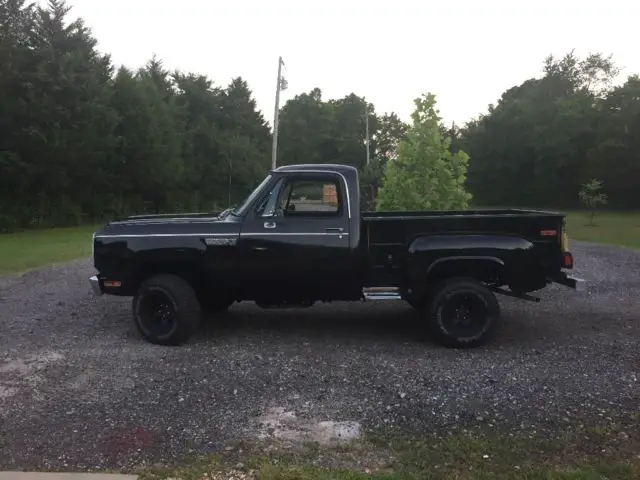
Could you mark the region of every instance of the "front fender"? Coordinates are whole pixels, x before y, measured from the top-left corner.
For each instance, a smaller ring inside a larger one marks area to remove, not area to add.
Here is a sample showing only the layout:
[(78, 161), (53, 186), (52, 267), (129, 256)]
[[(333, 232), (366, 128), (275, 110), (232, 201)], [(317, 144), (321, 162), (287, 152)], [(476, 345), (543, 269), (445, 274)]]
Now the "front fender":
[(203, 257), (207, 249), (204, 241), (197, 237), (161, 236), (102, 237), (97, 235), (95, 241), (94, 261), (101, 280), (106, 279), (121, 282), (119, 287), (110, 289), (104, 293), (128, 296), (134, 295), (140, 282), (147, 276), (157, 273), (179, 273), (200, 271), (203, 266)]

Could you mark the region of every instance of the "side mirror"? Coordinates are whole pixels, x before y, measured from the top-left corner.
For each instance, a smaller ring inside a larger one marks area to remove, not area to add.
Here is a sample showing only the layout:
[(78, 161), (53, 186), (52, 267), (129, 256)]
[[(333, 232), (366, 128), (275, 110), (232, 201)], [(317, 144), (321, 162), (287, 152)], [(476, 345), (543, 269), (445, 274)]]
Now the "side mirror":
[(276, 208), (276, 209), (269, 212), (265, 212), (262, 216), (264, 218), (277, 219), (285, 217), (281, 208)]

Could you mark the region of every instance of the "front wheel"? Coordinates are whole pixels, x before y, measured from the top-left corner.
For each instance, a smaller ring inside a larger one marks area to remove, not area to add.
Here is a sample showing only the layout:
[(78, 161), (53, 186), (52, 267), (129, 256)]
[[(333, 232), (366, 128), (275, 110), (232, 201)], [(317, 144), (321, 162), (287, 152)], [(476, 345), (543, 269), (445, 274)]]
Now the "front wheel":
[(423, 310), (431, 333), (436, 341), (444, 346), (458, 348), (470, 348), (484, 344), (490, 337), (500, 317), (500, 311), (498, 302), (494, 294), (483, 283), (471, 278), (454, 278), (445, 281), (436, 288)]
[(186, 281), (179, 277), (172, 275), (161, 274), (148, 279), (141, 285), (132, 302), (133, 315), (136, 326), (145, 339), (151, 343), (162, 345), (177, 345), (184, 342), (198, 329), (200, 321), (200, 305), (193, 289)]

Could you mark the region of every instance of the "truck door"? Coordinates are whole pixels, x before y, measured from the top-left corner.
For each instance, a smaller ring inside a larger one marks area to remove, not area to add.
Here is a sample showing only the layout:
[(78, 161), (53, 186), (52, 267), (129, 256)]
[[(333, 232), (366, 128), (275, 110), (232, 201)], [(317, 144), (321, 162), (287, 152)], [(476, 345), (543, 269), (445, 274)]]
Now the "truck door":
[(268, 300), (289, 299), (337, 299), (344, 293), (343, 282), (353, 282), (354, 273), (349, 241), (350, 226), (345, 178), (333, 173), (300, 172), (288, 174), (280, 179), (275, 189), (266, 196), (253, 212), (249, 212), (243, 223), (239, 244), (241, 278), (249, 280), (245, 285), (249, 297)]

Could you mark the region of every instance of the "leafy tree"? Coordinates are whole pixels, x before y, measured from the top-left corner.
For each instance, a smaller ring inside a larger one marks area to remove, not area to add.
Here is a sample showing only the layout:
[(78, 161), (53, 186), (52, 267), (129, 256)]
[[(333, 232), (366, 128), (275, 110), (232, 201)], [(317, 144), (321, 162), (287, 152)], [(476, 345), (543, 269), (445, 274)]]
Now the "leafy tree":
[(377, 123), (377, 129), (372, 132), (371, 137), (371, 142), (372, 158), (370, 164), (361, 169), (360, 174), (360, 185), (363, 207), (369, 209), (374, 209), (378, 192), (383, 180), (385, 167), (387, 163), (397, 158), (397, 150), (399, 142), (405, 138), (409, 126), (401, 120), (394, 112), (379, 117)]
[(571, 53), (558, 60), (550, 57), (545, 60), (542, 78), (528, 80), (504, 93), (496, 106), (490, 108), (488, 113), (469, 123), (462, 131), (460, 145), (471, 154), (468, 187), (481, 205), (558, 206), (576, 207), (576, 199), (574, 193), (589, 174), (587, 162), (597, 138), (597, 126), (603, 120), (598, 106), (602, 100), (604, 91), (618, 72), (610, 57), (594, 54), (582, 60)]
[(216, 208), (244, 195), (267, 170), (271, 135), (246, 83), (238, 77), (225, 88), (213, 85), (206, 77), (180, 72), (169, 74), (155, 57), (135, 72), (122, 68), (115, 73), (109, 57), (95, 51), (96, 41), (80, 19), (70, 19), (70, 8), (63, 1), (53, 0), (43, 6), (29, 5), (19, 0), (0, 0), (0, 214), (0, 231), (36, 226), (69, 225), (135, 213)]
[[(385, 164), (390, 158), (394, 158), (398, 142), (406, 135), (407, 126), (394, 112), (380, 116), (376, 114), (374, 106), (353, 93), (337, 100), (323, 101), (321, 90), (317, 88), (308, 93), (298, 95), (286, 103), (280, 114), (279, 155), (278, 164), (314, 163), (346, 163), (360, 168), (360, 183), (363, 208), (373, 208), (378, 188), (381, 184)], [(370, 164), (366, 166), (366, 114), (369, 118)]]
[(378, 210), (442, 210), (466, 208), (471, 197), (464, 187), (469, 156), (461, 150), (453, 154), (450, 149), (451, 140), (442, 135), (440, 118), (435, 107), (435, 96), (427, 93), (414, 101), (416, 107), (412, 115), (412, 122), (405, 139), (399, 143), (396, 159), (386, 164), (383, 185), (378, 193), (377, 206)]
[(332, 145), (335, 140), (332, 136), (335, 130), (332, 128), (333, 114), (331, 106), (322, 100), (322, 93), (320, 89), (316, 88), (310, 92), (297, 95), (292, 99), (287, 101), (281, 110), (279, 121), (278, 156), (277, 165), (328, 163), (335, 161), (335, 149)]
[(18, 154), (30, 163), (30, 176), (32, 196), (30, 218), (24, 220), (33, 225), (52, 223), (59, 225), (75, 224), (93, 217), (103, 200), (102, 195), (108, 186), (103, 183), (101, 171), (109, 156), (113, 143), (113, 131), (116, 121), (116, 113), (108, 106), (112, 91), (110, 87), (112, 68), (109, 57), (100, 54), (95, 50), (96, 42), (81, 20), (68, 21), (69, 8), (64, 1), (51, 0), (46, 8), (38, 7), (35, 11), (35, 20), (31, 34), (35, 59), (30, 76), (31, 83), (21, 100), (29, 105)]
[(27, 103), (21, 100), (25, 99), (30, 90), (37, 62), (34, 46), (33, 32), (35, 28), (36, 11), (34, 5), (27, 5), (24, 0), (0, 0), (0, 231), (14, 229), (31, 216), (29, 207), (32, 191), (32, 177), (34, 173), (34, 166), (25, 155), (24, 149), (29, 143), (27, 128), (31, 120), (31, 109)]
[[(97, 221), (134, 213), (205, 210), (215, 210), (240, 201), (270, 167), (271, 132), (256, 104), (248, 84), (239, 76), (226, 85), (216, 85), (205, 76), (186, 72), (168, 72), (155, 56), (140, 69), (115, 71), (109, 56), (96, 51), (96, 40), (81, 19), (73, 19), (66, 3), (60, 0), (30, 4), (23, 0), (0, 0), (0, 231)], [(580, 200), (573, 194), (590, 178), (599, 178), (607, 185), (609, 204), (615, 208), (640, 208), (640, 79), (632, 75), (622, 86), (611, 86), (619, 71), (611, 58), (598, 53), (580, 59), (572, 52), (560, 58), (547, 57), (540, 76), (508, 89), (496, 104), (462, 128), (445, 126), (427, 113), (408, 126), (393, 113), (378, 115), (373, 105), (354, 93), (327, 101), (318, 88), (287, 101), (280, 114), (279, 164), (304, 163), (345, 163), (359, 167), (363, 208), (373, 208), (384, 178), (383, 203), (398, 193), (400, 201), (414, 191), (413, 208), (451, 208), (464, 204), (465, 195), (441, 206), (439, 202), (464, 181), (466, 158), (462, 150), (471, 154), (466, 185), (481, 205), (563, 206), (576, 207)], [(366, 166), (365, 122), (368, 116), (371, 160)], [(415, 170), (424, 179), (418, 182), (407, 172)]]
[(590, 225), (595, 226), (595, 218), (596, 210), (599, 205), (603, 205), (607, 203), (607, 195), (601, 191), (602, 187), (602, 182), (596, 179), (592, 179), (582, 185), (578, 195), (580, 200), (590, 212)]
[(595, 128), (595, 140), (586, 160), (585, 170), (588, 175), (603, 180), (608, 186), (610, 206), (621, 209), (640, 208), (640, 134), (640, 77), (633, 75), (624, 84), (611, 90), (603, 100), (596, 105), (597, 120)]

